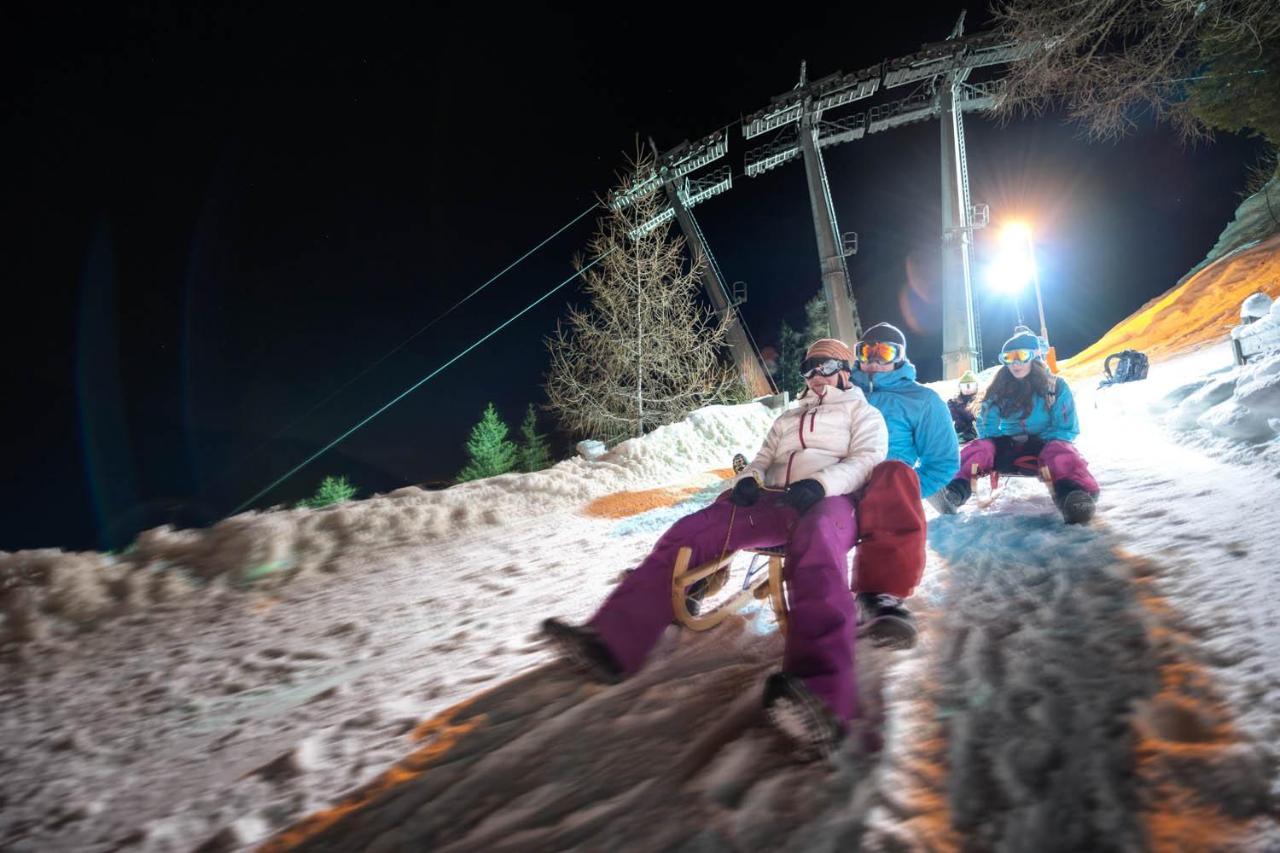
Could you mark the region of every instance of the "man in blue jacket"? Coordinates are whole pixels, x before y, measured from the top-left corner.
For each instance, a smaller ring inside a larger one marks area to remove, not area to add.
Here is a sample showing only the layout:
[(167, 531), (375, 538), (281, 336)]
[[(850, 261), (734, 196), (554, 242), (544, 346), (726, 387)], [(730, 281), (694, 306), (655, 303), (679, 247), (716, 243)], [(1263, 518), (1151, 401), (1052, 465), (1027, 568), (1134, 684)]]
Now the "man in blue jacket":
[(908, 359), (905, 336), (893, 324), (881, 323), (867, 329), (855, 348), (855, 368), (850, 377), (884, 418), (889, 432), (888, 460), (875, 468), (858, 501), (859, 538), (855, 558), (854, 588), (862, 614), (860, 634), (869, 636), (876, 645), (910, 649), (917, 639), (914, 619), (903, 603), (919, 582), (924, 571), (926, 523), (921, 500), (941, 491), (959, 468), (959, 445), (947, 405), (938, 394), (915, 381), (916, 369)]

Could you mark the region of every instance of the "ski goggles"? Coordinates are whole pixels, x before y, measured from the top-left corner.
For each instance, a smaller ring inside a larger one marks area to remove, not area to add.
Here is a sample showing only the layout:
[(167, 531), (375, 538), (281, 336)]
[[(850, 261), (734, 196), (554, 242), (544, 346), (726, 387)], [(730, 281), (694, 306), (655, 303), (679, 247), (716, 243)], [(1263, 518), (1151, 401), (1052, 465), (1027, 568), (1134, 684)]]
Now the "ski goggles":
[(999, 358), (1002, 363), (1007, 364), (1017, 364), (1026, 363), (1031, 361), (1038, 356), (1038, 350), (1032, 349), (1014, 349), (1001, 352)]
[(860, 342), (856, 346), (855, 351), (856, 359), (863, 362), (880, 363), (892, 363), (903, 360), (903, 346), (889, 342)]
[(830, 376), (842, 371), (850, 371), (850, 366), (845, 360), (830, 358), (807, 358), (800, 364), (800, 371), (804, 379), (810, 379), (815, 375)]

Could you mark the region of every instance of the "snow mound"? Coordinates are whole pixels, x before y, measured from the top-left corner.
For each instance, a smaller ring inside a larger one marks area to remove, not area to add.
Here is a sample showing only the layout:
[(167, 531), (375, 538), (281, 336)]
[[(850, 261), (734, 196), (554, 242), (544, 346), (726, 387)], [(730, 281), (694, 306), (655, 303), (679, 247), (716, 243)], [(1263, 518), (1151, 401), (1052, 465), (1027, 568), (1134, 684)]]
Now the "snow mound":
[(36, 639), (48, 633), (50, 619), (82, 628), (94, 625), (98, 620), (173, 598), (215, 582), (236, 587), (276, 585), (297, 578), (337, 571), (342, 554), (422, 544), (471, 533), (492, 533), (504, 525), (579, 505), (617, 490), (660, 486), (683, 480), (708, 468), (725, 468), (735, 451), (752, 455), (775, 417), (763, 404), (752, 403), (733, 406), (715, 405), (693, 412), (684, 420), (623, 442), (594, 460), (574, 457), (541, 472), (497, 476), (433, 492), (414, 487), (318, 510), (298, 509), (242, 513), (204, 529), (176, 530), (166, 526), (145, 531), (122, 557), (46, 549), (0, 554), (0, 642)]
[(1277, 420), (1280, 416), (1280, 352), (1237, 368), (1222, 377), (1210, 377), (1178, 387), (1156, 402), (1152, 407), (1155, 412), (1162, 413), (1166, 423), (1174, 429), (1185, 431), (1202, 429), (1222, 438), (1255, 444), (1275, 440), (1277, 433)]

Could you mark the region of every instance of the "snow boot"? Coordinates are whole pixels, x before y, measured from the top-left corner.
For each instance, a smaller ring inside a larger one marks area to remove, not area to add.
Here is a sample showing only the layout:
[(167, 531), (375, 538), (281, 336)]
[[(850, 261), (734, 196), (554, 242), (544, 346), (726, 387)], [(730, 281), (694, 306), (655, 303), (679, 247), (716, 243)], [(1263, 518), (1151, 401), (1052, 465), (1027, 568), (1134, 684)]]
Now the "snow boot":
[(764, 710), (772, 725), (793, 746), (797, 758), (808, 761), (817, 758), (829, 758), (835, 751), (845, 735), (844, 727), (823, 701), (814, 695), (799, 678), (783, 672), (778, 672), (769, 676), (765, 683), (763, 700)]
[(622, 680), (622, 670), (607, 647), (594, 629), (587, 626), (576, 627), (551, 617), (542, 623), (542, 634), (555, 647), (562, 657), (593, 680), (598, 682), (612, 684)]
[(889, 594), (859, 593), (857, 599), (860, 615), (858, 636), (869, 638), (875, 646), (896, 650), (911, 649), (916, 643), (918, 633), (914, 618), (904, 605), (902, 599)]
[(1084, 524), (1091, 520), (1095, 512), (1096, 506), (1095, 497), (1071, 481), (1063, 480), (1054, 484), (1055, 500), (1067, 524)]
[(953, 480), (940, 490), (929, 497), (928, 502), (941, 514), (956, 514), (958, 510), (971, 496), (972, 488), (968, 480), (958, 478)]

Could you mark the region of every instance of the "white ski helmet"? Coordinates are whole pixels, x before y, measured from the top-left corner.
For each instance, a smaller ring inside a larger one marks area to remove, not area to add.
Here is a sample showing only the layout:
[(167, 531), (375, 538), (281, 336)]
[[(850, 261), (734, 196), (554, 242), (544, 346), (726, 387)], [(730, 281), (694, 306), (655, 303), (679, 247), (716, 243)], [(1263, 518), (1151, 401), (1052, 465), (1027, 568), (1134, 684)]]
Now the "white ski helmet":
[(1272, 300), (1265, 292), (1255, 292), (1243, 301), (1240, 312), (1241, 319), (1251, 321), (1267, 316), (1272, 307)]

